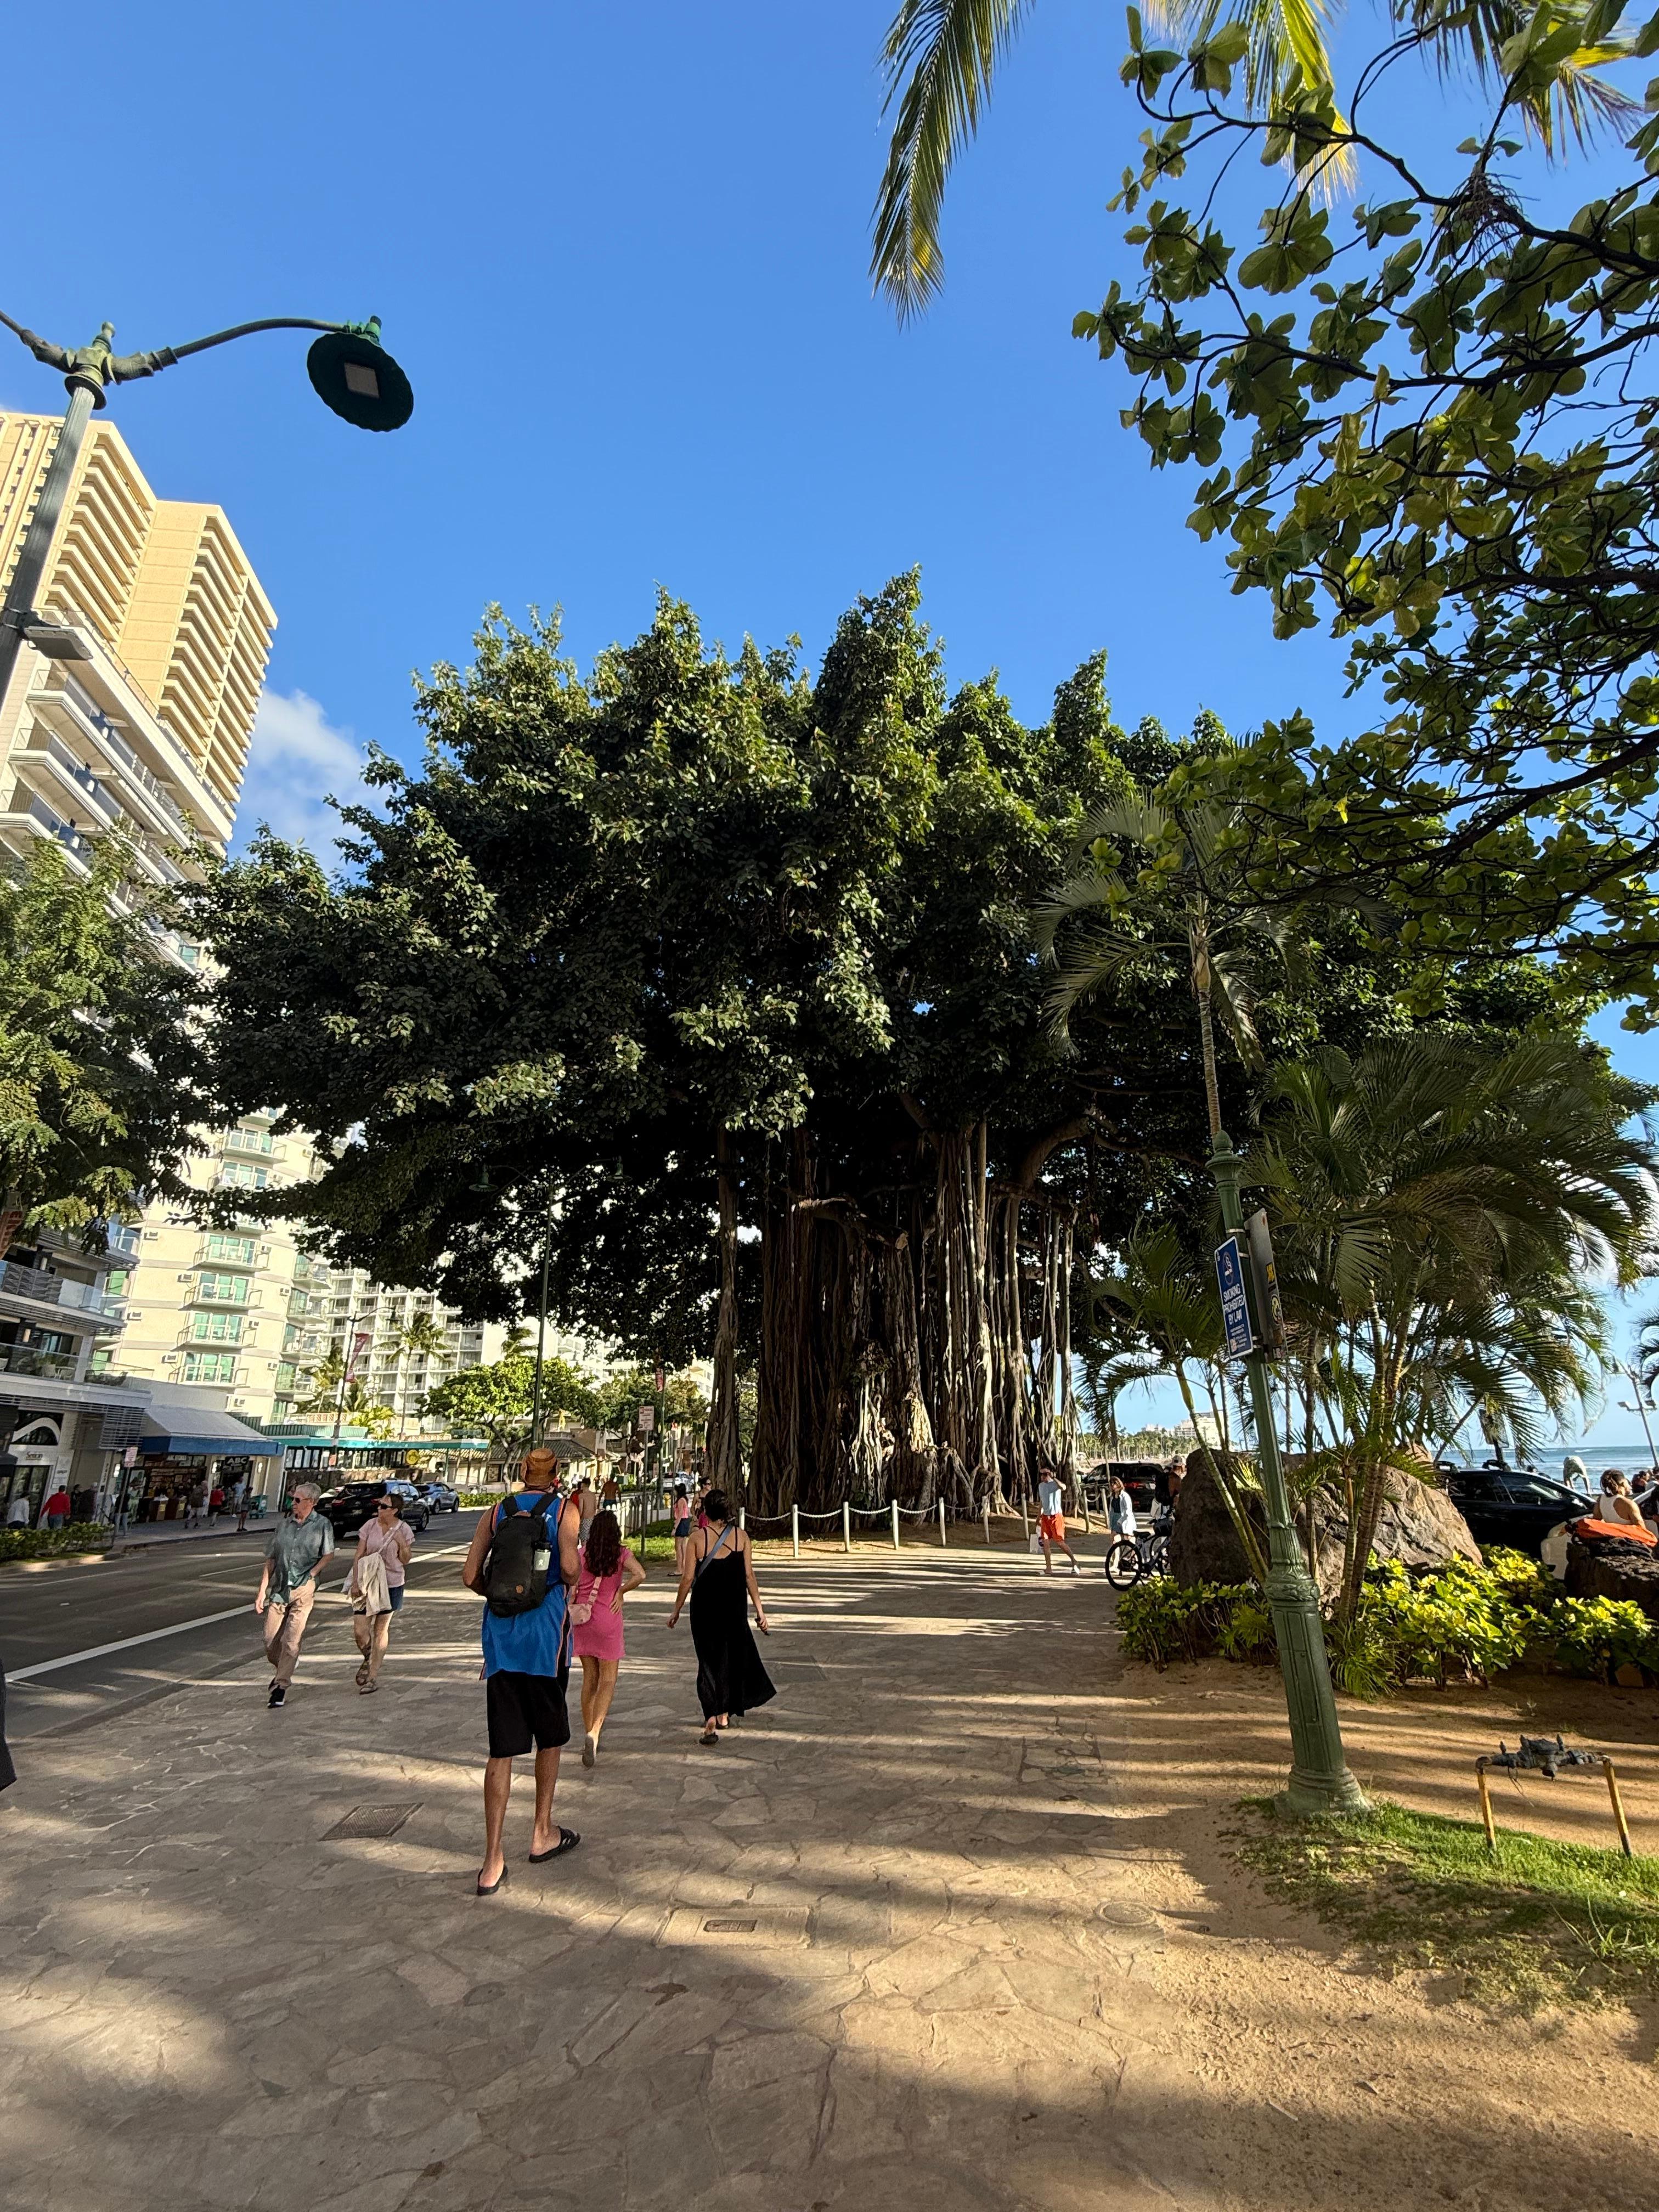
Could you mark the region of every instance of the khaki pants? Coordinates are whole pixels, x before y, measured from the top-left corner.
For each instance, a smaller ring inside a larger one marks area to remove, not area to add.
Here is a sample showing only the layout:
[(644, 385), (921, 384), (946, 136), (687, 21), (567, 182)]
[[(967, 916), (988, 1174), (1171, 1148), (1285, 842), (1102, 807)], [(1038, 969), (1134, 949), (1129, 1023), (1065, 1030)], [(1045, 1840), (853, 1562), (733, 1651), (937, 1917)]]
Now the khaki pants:
[(314, 1581), (308, 1581), (292, 1594), (286, 1604), (272, 1603), (264, 1614), (264, 1642), (267, 1659), (275, 1669), (275, 1680), (285, 1688), (291, 1684), (300, 1650), (316, 1594)]

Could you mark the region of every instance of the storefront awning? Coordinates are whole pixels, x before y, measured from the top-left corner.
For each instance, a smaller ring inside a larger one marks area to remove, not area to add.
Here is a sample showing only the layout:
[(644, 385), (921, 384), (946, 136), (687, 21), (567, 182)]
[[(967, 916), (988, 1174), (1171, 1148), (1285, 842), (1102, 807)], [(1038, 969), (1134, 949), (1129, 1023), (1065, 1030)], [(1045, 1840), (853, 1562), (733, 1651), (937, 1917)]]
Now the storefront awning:
[(265, 1437), (228, 1413), (205, 1407), (158, 1408), (144, 1412), (139, 1449), (143, 1456), (213, 1457), (237, 1455), (279, 1456), (285, 1447), (280, 1441)]

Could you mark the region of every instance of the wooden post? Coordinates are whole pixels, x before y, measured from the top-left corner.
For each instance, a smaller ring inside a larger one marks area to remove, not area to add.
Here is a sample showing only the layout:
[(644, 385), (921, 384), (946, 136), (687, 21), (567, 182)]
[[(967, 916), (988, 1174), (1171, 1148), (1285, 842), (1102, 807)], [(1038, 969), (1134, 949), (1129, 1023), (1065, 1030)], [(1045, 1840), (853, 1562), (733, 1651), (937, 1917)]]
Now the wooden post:
[(1030, 1531), (1029, 1521), (1025, 1502), (1022, 1498), (1020, 1508), (1023, 1535), (1023, 1540), (1029, 1550)]
[(1633, 1856), (1630, 1835), (1619, 1789), (1615, 1769), (1612, 1760), (1603, 1757), (1602, 1765), (1623, 1853), (1627, 1857)]
[(843, 1534), (844, 1551), (849, 1553), (851, 1550), (850, 1525), (850, 1501), (843, 1500), (842, 1507)]
[(898, 1503), (896, 1498), (891, 1501), (891, 1524), (893, 1545), (896, 1553), (901, 1547), (900, 1541), (900, 1510)]
[(792, 1538), (793, 1556), (798, 1559), (799, 1556), (799, 1510), (798, 1504), (792, 1504), (791, 1513), (792, 1523)]
[(940, 1534), (941, 1548), (945, 1547), (947, 1541), (945, 1526), (945, 1503), (941, 1496), (938, 1503), (938, 1510)]
[(1498, 1847), (1490, 1798), (1485, 1757), (1476, 1760), (1476, 1773), (1482, 1818), (1489, 1849), (1495, 1856)]
[(740, 1505), (738, 1516), (738, 1523), (740, 1530), (746, 1530), (746, 1506)]
[(988, 1496), (983, 1503), (983, 1522), (986, 1544), (988, 1548), (992, 1542), (990, 1523), (991, 1513)]

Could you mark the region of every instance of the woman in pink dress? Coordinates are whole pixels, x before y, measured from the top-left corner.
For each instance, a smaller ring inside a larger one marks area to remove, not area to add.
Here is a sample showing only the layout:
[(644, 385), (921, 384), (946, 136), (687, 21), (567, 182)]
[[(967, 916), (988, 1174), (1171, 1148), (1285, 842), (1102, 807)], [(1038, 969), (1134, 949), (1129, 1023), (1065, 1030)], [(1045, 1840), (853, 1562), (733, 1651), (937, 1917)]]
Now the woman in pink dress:
[(588, 1531), (570, 1616), (573, 1625), (572, 1649), (582, 1666), (581, 1710), (585, 1732), (582, 1762), (589, 1769), (595, 1765), (600, 1734), (612, 1699), (623, 1649), (623, 1604), (625, 1595), (646, 1581), (644, 1569), (623, 1542), (616, 1514), (603, 1510), (594, 1516)]

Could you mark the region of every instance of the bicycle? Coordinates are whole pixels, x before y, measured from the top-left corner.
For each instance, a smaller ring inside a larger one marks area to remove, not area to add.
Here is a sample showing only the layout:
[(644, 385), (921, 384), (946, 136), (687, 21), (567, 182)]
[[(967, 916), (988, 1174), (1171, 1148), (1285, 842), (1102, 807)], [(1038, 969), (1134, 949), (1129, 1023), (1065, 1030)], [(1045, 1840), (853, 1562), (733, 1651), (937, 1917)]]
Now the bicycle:
[(1145, 1539), (1123, 1535), (1117, 1537), (1108, 1549), (1105, 1562), (1105, 1574), (1113, 1589), (1127, 1589), (1144, 1578), (1168, 1573), (1169, 1546), (1167, 1534), (1153, 1532)]

